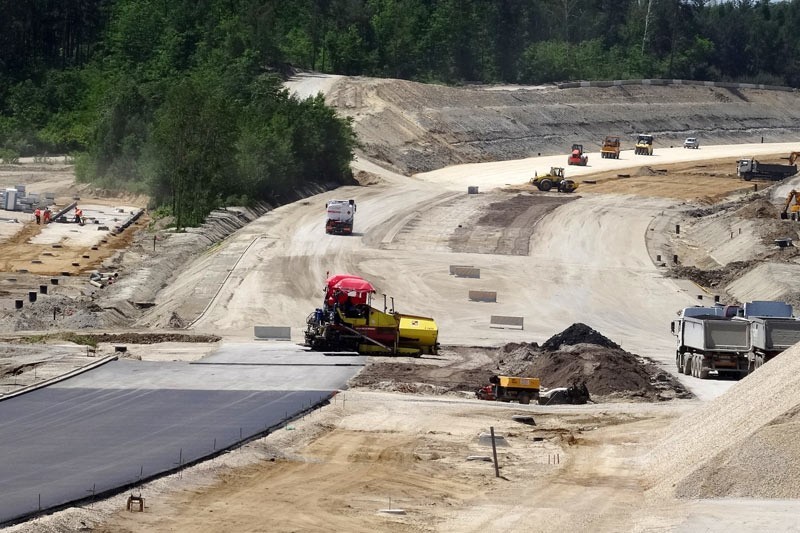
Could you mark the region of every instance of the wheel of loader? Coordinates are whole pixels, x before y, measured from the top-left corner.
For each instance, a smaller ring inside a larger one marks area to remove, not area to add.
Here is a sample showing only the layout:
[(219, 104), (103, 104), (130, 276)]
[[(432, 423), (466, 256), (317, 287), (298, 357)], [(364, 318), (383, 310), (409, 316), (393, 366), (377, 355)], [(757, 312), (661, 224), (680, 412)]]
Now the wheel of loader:
[(538, 186), (539, 190), (545, 192), (550, 191), (553, 185), (552, 181), (548, 179), (544, 179), (539, 182)]

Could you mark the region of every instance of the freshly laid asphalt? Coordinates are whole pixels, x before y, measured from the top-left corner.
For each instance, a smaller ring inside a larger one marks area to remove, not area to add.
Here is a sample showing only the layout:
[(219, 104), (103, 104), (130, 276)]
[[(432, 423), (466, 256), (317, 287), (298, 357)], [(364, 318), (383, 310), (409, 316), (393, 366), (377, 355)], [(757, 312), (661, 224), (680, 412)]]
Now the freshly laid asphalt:
[(45, 510), (108, 493), (196, 461), (279, 426), (296, 415), (329, 399), (363, 364), (364, 359), (358, 356), (334, 357), (305, 352), (289, 344), (240, 344), (224, 346), (206, 359), (193, 363), (173, 362), (115, 361), (58, 383), (0, 401), (0, 524), (13, 522)]

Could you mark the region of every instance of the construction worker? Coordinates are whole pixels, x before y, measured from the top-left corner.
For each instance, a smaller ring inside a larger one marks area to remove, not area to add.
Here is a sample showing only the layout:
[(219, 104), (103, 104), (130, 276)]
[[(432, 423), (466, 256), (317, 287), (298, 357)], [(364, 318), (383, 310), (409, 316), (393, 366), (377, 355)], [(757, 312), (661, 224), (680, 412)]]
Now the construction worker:
[(50, 210), (48, 206), (44, 211), (43, 216), (43, 220), (44, 224), (48, 224), (51, 220), (52, 215)]
[(41, 224), (41, 218), (42, 214), (41, 209), (37, 207), (34, 212), (34, 214), (37, 225)]
[(75, 222), (81, 224), (82, 226), (83, 222), (82, 215), (83, 215), (82, 210), (78, 207), (76, 205), (75, 210)]

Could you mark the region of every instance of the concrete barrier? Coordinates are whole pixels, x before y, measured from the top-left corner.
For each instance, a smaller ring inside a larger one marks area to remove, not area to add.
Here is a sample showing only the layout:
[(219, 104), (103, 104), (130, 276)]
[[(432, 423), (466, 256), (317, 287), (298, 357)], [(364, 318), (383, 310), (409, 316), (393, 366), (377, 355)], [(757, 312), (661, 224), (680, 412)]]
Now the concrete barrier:
[(476, 291), (470, 290), (468, 296), (470, 301), (489, 302), (497, 302), (497, 293), (493, 291)]
[(473, 268), (475, 268), (471, 265), (450, 265), (449, 267), (449, 271), (450, 275), (455, 275), (455, 273), (456, 269)]
[(480, 269), (472, 267), (457, 267), (453, 270), (453, 274), (457, 277), (465, 278), (469, 278), (480, 279)]
[(504, 316), (492, 315), (490, 321), (490, 328), (513, 328), (523, 330), (524, 328), (524, 317)]
[(254, 335), (257, 340), (291, 340), (291, 328), (287, 326), (254, 326)]

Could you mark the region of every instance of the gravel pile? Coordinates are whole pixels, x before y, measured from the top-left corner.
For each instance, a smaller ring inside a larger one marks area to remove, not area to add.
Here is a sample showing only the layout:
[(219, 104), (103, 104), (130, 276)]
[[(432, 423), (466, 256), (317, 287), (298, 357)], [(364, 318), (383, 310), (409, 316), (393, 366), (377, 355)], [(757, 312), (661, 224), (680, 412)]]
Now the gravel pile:
[(697, 410), (681, 418), (667, 429), (668, 437), (645, 457), (646, 469), (649, 473), (647, 485), (653, 495), (669, 494), (689, 498), (735, 497), (772, 498), (800, 498), (800, 394), (800, 344), (788, 350), (740, 382), (712, 402), (698, 406)]

